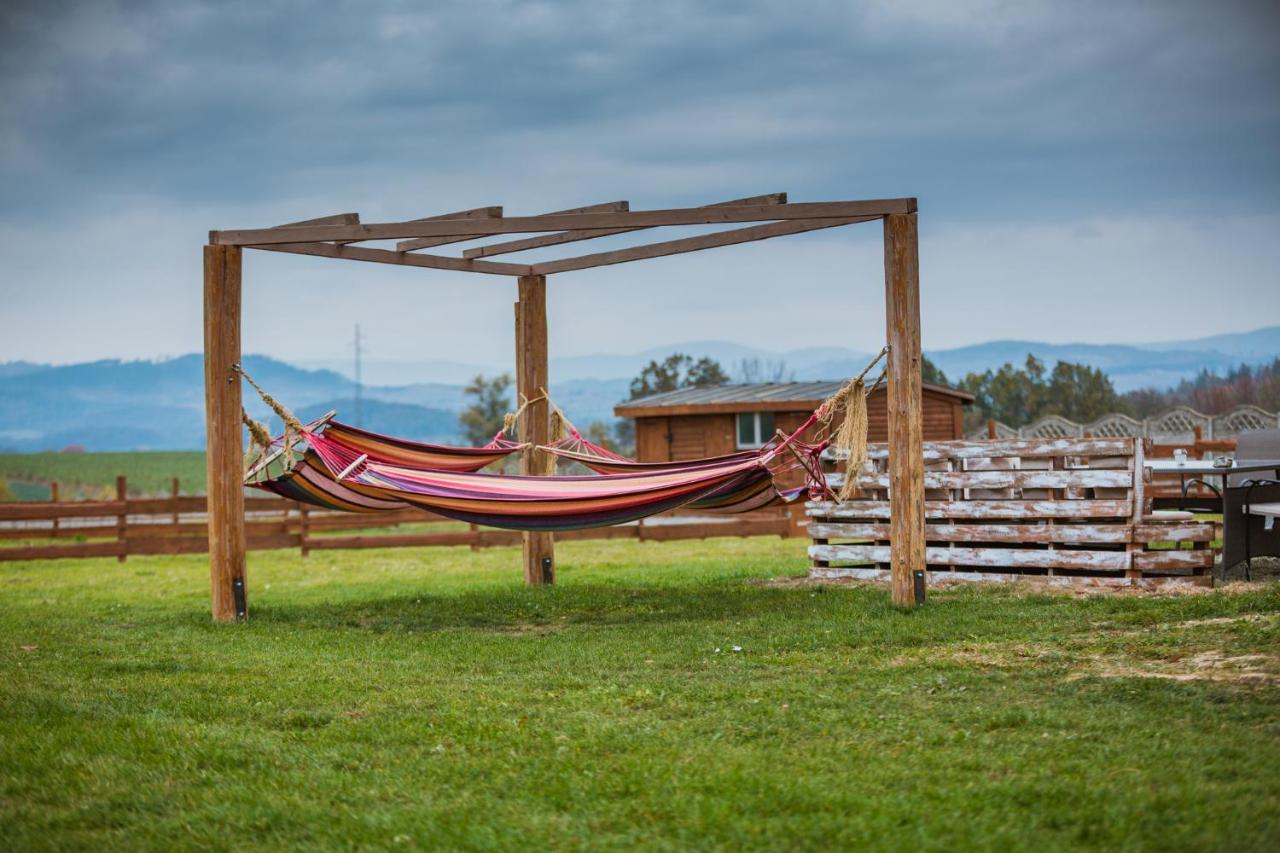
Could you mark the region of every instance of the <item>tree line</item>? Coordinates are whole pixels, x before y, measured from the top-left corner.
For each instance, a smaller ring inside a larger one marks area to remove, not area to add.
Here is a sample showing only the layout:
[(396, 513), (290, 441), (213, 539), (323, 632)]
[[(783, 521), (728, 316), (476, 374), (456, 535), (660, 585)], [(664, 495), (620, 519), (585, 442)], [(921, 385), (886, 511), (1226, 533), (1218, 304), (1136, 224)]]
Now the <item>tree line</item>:
[[(1027, 425), (1042, 417), (1054, 414), (1083, 424), (1113, 412), (1143, 418), (1182, 404), (1212, 416), (1246, 403), (1272, 411), (1280, 410), (1280, 358), (1256, 368), (1243, 364), (1221, 376), (1206, 370), (1168, 390), (1141, 389), (1119, 394), (1104, 371), (1082, 363), (1058, 362), (1050, 369), (1030, 353), (1020, 368), (1010, 363), (979, 373), (971, 372), (954, 384), (928, 357), (923, 358), (922, 377), (925, 383), (954, 387), (974, 394), (975, 402), (965, 410), (965, 431), (978, 430), (991, 418), (1015, 428)], [(629, 400), (689, 387), (711, 387), (730, 383), (731, 375), (715, 359), (676, 353), (662, 360), (653, 360), (630, 382)], [(459, 418), (468, 441), (478, 445), (488, 442), (501, 427), (504, 414), (512, 409), (510, 374), (489, 378), (478, 376), (464, 389), (470, 403)], [(614, 422), (594, 421), (584, 428), (589, 440), (625, 455), (634, 452), (634, 421), (625, 418)], [(734, 372), (737, 381), (787, 381), (795, 377), (781, 361), (763, 364), (758, 360), (743, 360)]]

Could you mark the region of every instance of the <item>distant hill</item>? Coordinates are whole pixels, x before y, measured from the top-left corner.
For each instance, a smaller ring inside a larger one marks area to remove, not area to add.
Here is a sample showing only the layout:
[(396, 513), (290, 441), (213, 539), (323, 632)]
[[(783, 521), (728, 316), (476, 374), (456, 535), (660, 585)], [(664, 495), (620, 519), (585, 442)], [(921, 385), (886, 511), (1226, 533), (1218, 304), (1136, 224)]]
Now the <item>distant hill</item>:
[[(204, 444), (204, 398), (202, 357), (191, 355), (160, 361), (104, 361), (62, 366), (21, 363), (0, 364), (0, 451), (25, 452), (60, 449), (75, 444), (92, 451), (200, 449)], [(437, 443), (458, 443), (462, 439), (457, 417), (466, 404), (462, 385), (423, 383), (401, 386), (363, 388), (361, 426), (406, 438)], [(334, 371), (302, 369), (265, 356), (245, 356), (245, 369), (268, 391), (304, 418), (314, 418), (333, 408), (349, 421), (355, 418), (354, 383)], [(626, 394), (627, 380), (581, 380), (554, 384), (551, 392), (583, 426), (594, 419), (612, 419), (612, 406)], [(278, 428), (278, 422), (253, 391), (246, 386), (243, 403), (251, 415)]]
[[(1020, 366), (1030, 352), (1050, 366), (1061, 360), (1085, 363), (1107, 371), (1120, 392), (1142, 387), (1169, 387), (1206, 369), (1221, 372), (1244, 363), (1259, 365), (1280, 354), (1280, 325), (1251, 332), (1153, 344), (1053, 344), (1035, 341), (1003, 340), (950, 349), (929, 350), (927, 354), (951, 379), (958, 380), (969, 372), (978, 372), (1010, 362)], [(743, 359), (759, 359), (763, 364), (783, 362), (795, 380), (837, 380), (859, 371), (879, 345), (874, 340), (853, 347), (825, 346), (786, 350), (775, 350), (723, 341), (703, 340), (684, 342), (626, 354), (606, 353), (551, 359), (549, 372), (559, 384), (587, 381), (629, 380), (652, 360), (660, 360), (674, 352), (712, 357), (733, 373)], [(511, 371), (511, 364), (499, 363), (487, 365), (436, 361), (382, 361), (365, 363), (364, 374), (372, 384), (419, 383), (385, 391), (420, 397), (411, 401), (442, 406), (443, 397), (428, 397), (425, 390), (462, 384), (478, 372), (490, 375)], [(327, 362), (333, 369), (345, 374), (349, 368), (344, 363)], [(406, 391), (426, 382), (421, 393)]]
[[(432, 443), (457, 443), (459, 434), (457, 413), (408, 404), (362, 398), (360, 426), (373, 431), (411, 440)], [(354, 398), (331, 400), (305, 406), (294, 412), (305, 422), (316, 419), (333, 409), (350, 422), (356, 409)]]
[[(31, 451), (80, 445), (89, 450), (196, 449), (204, 446), (204, 399), (202, 359), (198, 354), (158, 361), (106, 361), (60, 366), (15, 362), (0, 365), (0, 450)], [(1125, 345), (1053, 344), (1031, 341), (998, 341), (927, 353), (952, 381), (1009, 362), (1020, 366), (1030, 352), (1050, 366), (1060, 360), (1082, 362), (1105, 370), (1121, 392), (1141, 387), (1167, 388), (1204, 370), (1223, 372), (1242, 363), (1260, 364), (1280, 355), (1280, 325), (1246, 333), (1159, 344)], [(612, 418), (613, 405), (627, 396), (629, 382), (648, 362), (678, 351), (718, 359), (732, 373), (743, 358), (785, 362), (796, 380), (844, 378), (862, 368), (873, 342), (860, 349), (828, 346), (774, 352), (729, 342), (695, 341), (623, 355), (609, 354), (552, 360), (552, 396), (580, 426)], [(400, 376), (421, 380), (402, 384), (373, 384), (363, 389), (365, 425), (376, 430), (432, 442), (459, 442), (457, 415), (466, 404), (462, 382), (439, 381), (425, 361), (420, 372), (407, 362), (395, 363)], [(266, 389), (306, 418), (336, 407), (347, 420), (354, 417), (353, 382), (336, 370), (301, 368), (266, 356), (245, 356), (244, 366)], [(264, 421), (270, 413), (247, 387), (244, 405), (254, 417)], [(454, 375), (465, 375), (478, 366), (449, 362)], [(510, 372), (510, 365), (495, 365), (487, 374)]]

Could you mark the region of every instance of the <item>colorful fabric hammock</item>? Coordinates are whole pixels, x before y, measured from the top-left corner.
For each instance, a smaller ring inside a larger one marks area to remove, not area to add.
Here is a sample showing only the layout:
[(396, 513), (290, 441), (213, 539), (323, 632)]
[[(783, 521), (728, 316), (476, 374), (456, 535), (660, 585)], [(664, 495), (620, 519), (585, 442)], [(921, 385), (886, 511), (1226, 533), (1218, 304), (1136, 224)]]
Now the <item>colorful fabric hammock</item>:
[[(810, 495), (829, 494), (818, 459), (829, 440), (807, 445), (798, 436), (817, 422), (825, 432), (835, 411), (846, 412), (840, 431), (853, 450), (850, 464), (856, 467), (865, 453), (866, 423), (864, 375), (888, 352), (886, 347), (867, 367), (824, 403), (791, 435), (780, 434), (761, 448), (704, 459), (678, 462), (635, 462), (589, 442), (574, 428), (563, 440), (538, 449), (583, 464), (597, 473), (593, 476), (517, 476), (481, 473), (479, 469), (525, 446), (505, 440), (500, 433), (484, 448), (462, 448), (423, 444), (388, 437), (335, 422), (305, 426), (259, 388), (264, 400), (284, 419), (287, 429), (308, 445), (303, 459), (278, 475), (263, 477), (248, 484), (300, 501), (344, 511), (375, 512), (412, 506), (471, 523), (523, 531), (569, 530), (620, 524), (682, 507), (706, 511), (742, 512), (790, 499), (807, 490)], [(806, 486), (783, 493), (775, 486), (775, 475), (799, 468), (806, 472)], [(276, 441), (263, 436), (267, 452)], [(555, 409), (562, 426), (568, 421)]]
[(541, 477), (426, 470), (354, 456), (347, 448), (322, 436), (307, 436), (309, 446), (331, 473), (342, 472), (341, 481), (365, 494), (403, 502), (463, 521), (514, 530), (564, 530), (613, 525), (660, 513), (718, 493), (725, 500), (737, 500), (737, 496), (773, 486), (765, 454), (713, 465), (696, 465), (683, 469), (609, 475)]
[[(484, 447), (461, 447), (421, 443), (382, 435), (326, 418), (303, 427), (301, 437), (310, 445), (301, 460), (279, 475), (255, 479), (253, 475), (266, 469), (266, 464), (280, 455), (280, 450), (251, 468), (248, 485), (321, 508), (349, 512), (370, 512), (391, 511), (408, 508), (410, 504), (392, 497), (379, 496), (337, 477), (342, 471), (330, 471), (314, 449), (314, 442), (321, 433), (328, 444), (350, 455), (352, 459), (365, 458), (379, 462), (429, 470), (474, 472), (503, 459), (528, 445), (507, 440), (500, 433)], [(282, 444), (282, 436), (272, 440), (272, 446)]]
[[(601, 475), (611, 475), (683, 470), (693, 470), (702, 466), (714, 466), (757, 458), (773, 449), (778, 439), (772, 440), (759, 449), (747, 450), (719, 456), (684, 461), (644, 462), (628, 459), (591, 442), (575, 431), (570, 436), (555, 444), (541, 447), (559, 458), (578, 463)], [(760, 509), (795, 499), (794, 490), (785, 493), (776, 489), (772, 476), (755, 482), (712, 493), (687, 504), (686, 508), (716, 514), (736, 514)]]

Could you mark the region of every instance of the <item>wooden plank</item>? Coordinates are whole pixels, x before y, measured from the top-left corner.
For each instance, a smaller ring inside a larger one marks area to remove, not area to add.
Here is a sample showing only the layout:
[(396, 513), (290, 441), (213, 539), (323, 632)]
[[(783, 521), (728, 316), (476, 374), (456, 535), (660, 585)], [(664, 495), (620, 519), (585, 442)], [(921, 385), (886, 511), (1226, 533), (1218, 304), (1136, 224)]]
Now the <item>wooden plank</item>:
[(286, 223), (275, 227), (281, 228), (313, 226), (318, 225), (357, 225), (360, 221), (359, 213), (351, 212)]
[[(450, 237), (418, 238), (399, 242), (396, 247), (397, 252), (407, 252), (430, 247), (481, 238), (487, 235), (458, 235)], [(603, 212), (624, 212), (629, 210), (629, 203), (625, 201), (614, 201), (605, 203), (549, 212), (543, 215), (552, 215), (586, 213)], [(470, 260), (484, 255), (474, 255), (464, 251), (463, 257)], [(501, 208), (498, 208), (497, 216), (502, 216)]]
[[(462, 256), (472, 259), (527, 250), (643, 230), (656, 226), (643, 226), (626, 228), (574, 230), (497, 243), (465, 250)], [(787, 193), (775, 193), (732, 200), (704, 206), (713, 207), (771, 204), (785, 204), (787, 200)]]
[(69, 501), (56, 503), (50, 502), (27, 502), (0, 503), (0, 521), (33, 521), (60, 518), (96, 518), (115, 517), (125, 508), (120, 501)]
[[(995, 568), (1015, 568), (1046, 569), (1053, 568), (1104, 571), (1124, 571), (1130, 567), (1130, 553), (1123, 551), (1104, 551), (930, 546), (926, 548), (920, 568), (926, 563), (930, 565), (983, 566)], [(891, 563), (891, 546), (878, 545), (837, 544), (809, 545), (808, 554), (813, 559), (828, 562)]]
[(847, 218), (801, 220), (766, 224), (701, 235), (537, 264), (533, 264), (533, 273), (542, 275), (616, 264), (756, 241), (769, 238), (831, 228), (870, 220), (880, 217), (853, 217)]
[[(932, 519), (993, 519), (1096, 518), (1128, 518), (1132, 512), (1132, 501), (1126, 500), (1043, 500), (929, 501), (925, 503), (925, 517)], [(890, 519), (890, 501), (873, 501), (827, 502), (813, 502), (806, 504), (808, 516), (820, 518)]]
[[(419, 218), (411, 221), (420, 222), (459, 219), (484, 219), (501, 217), (504, 211), (502, 206), (485, 206), (434, 216)], [(424, 248), (436, 245), (443, 245), (474, 238), (463, 235), (458, 235), (453, 237), (441, 238), (435, 238), (424, 240), (418, 248)], [(347, 245), (351, 243), (361, 241), (338, 241), (342, 245)], [(405, 251), (398, 247), (396, 251)]]
[(124, 543), (113, 540), (104, 542), (65, 544), (9, 548), (0, 548), (0, 562), (54, 559), (118, 556), (123, 554)]
[[(1132, 540), (1132, 528), (1127, 524), (1041, 524), (926, 524), (926, 541), (947, 541), (963, 543), (980, 542), (1091, 544), (1124, 544)], [(812, 522), (809, 526), (809, 535), (815, 539), (846, 539), (891, 540), (890, 525), (865, 522)]]
[(1212, 568), (1214, 559), (1214, 553), (1208, 549), (1176, 550), (1142, 551), (1133, 553), (1133, 568), (1144, 571), (1172, 571), (1185, 569)]
[[(987, 571), (928, 571), (928, 582), (932, 584), (959, 582), (1023, 583), (1039, 586), (1073, 589), (1092, 588), (1126, 588), (1157, 589), (1169, 586), (1212, 586), (1212, 577), (1179, 577), (1129, 578), (1118, 575), (1089, 576), (1085, 575), (1063, 575), (1053, 576)], [(843, 579), (889, 583), (889, 571), (872, 568), (831, 568), (819, 567), (810, 570), (811, 578), (836, 580)]]
[(871, 216), (877, 217), (913, 213), (917, 207), (915, 198), (869, 200), (667, 209), (621, 212), (497, 218), (483, 221), (455, 220), (377, 223), (348, 226), (313, 226), (301, 228), (234, 229), (210, 232), (210, 242), (217, 245), (252, 246), (287, 243), (372, 240), (461, 235), (475, 233), (484, 235), (568, 230), (711, 224)]
[[(213, 619), (224, 622), (247, 617), (245, 512), (242, 480), (241, 387), (240, 376), (233, 368), (241, 360), (241, 250), (230, 246), (205, 246), (204, 255), (204, 360), (205, 370), (209, 533), (208, 544), (211, 580)], [(242, 607), (237, 607), (237, 589)]]
[(331, 243), (302, 242), (298, 243), (277, 243), (249, 246), (252, 248), (267, 251), (373, 262), (395, 265), (512, 276), (527, 275), (530, 266), (502, 262), (470, 261), (449, 257), (416, 253), (408, 254), (382, 249), (342, 245)]
[[(970, 488), (993, 489), (1016, 488), (1056, 489), (1077, 488), (1133, 488), (1135, 479), (1132, 471), (1104, 469), (1024, 470), (925, 471), (923, 486), (927, 489), (955, 489)], [(886, 474), (863, 474), (856, 479), (864, 489), (884, 489), (890, 487), (890, 476)], [(834, 487), (843, 483), (844, 475), (836, 473), (827, 475), (828, 483)]]
[[(544, 276), (532, 275), (519, 278), (517, 314), (517, 389), (521, 399), (530, 401), (520, 416), (519, 427), (520, 440), (535, 445), (521, 453), (521, 473), (527, 475), (546, 475), (554, 464), (554, 458), (535, 447), (549, 443), (549, 405), (543, 394), (549, 385), (547, 343), (546, 280)], [(527, 532), (522, 535), (524, 574), (527, 585), (541, 585), (554, 583), (554, 538), (550, 532)]]
[(1199, 542), (1210, 542), (1216, 538), (1216, 525), (1212, 522), (1193, 522), (1159, 523), (1147, 523), (1135, 525), (1133, 539), (1139, 543), (1192, 541)]
[[(475, 541), (476, 535), (469, 530), (426, 533), (392, 534), (340, 537), (313, 537), (308, 543), (309, 550), (343, 550), (373, 548), (415, 547), (468, 545)], [(514, 534), (511, 538), (513, 544), (516, 539)]]
[(916, 605), (912, 572), (925, 569), (925, 506), (923, 458), (922, 389), (917, 220), (913, 211), (887, 216), (884, 221), (884, 248), (887, 360), (888, 464), (893, 548), (890, 559), (892, 579), (891, 595), (894, 605), (907, 607)]
[[(201, 553), (207, 550), (208, 542), (196, 537), (157, 537), (140, 537), (129, 542), (128, 553), (135, 555), (159, 555)], [(276, 533), (261, 535), (246, 538), (246, 550), (269, 550), (298, 547), (300, 540), (299, 534)]]
[(773, 521), (741, 521), (646, 525), (644, 529), (644, 538), (648, 541), (672, 541), (690, 539), (702, 539), (720, 537), (745, 537), (757, 535), (785, 535), (788, 528), (786, 520), (781, 518)]

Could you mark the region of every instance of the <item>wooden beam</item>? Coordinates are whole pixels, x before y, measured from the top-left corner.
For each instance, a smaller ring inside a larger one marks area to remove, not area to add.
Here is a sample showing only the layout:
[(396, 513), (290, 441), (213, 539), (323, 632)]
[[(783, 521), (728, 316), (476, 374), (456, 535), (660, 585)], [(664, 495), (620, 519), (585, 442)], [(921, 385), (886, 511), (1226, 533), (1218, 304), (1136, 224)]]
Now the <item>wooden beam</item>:
[[(516, 306), (517, 390), (520, 397), (531, 401), (521, 415), (519, 426), (520, 441), (544, 446), (549, 440), (549, 406), (547, 400), (538, 398), (549, 385), (548, 371), (546, 307), (546, 280), (543, 275), (522, 276), (518, 283), (519, 301)], [(526, 532), (522, 534), (525, 582), (529, 585), (544, 585), (554, 583), (554, 538), (550, 532)], [(548, 454), (530, 447), (521, 456), (521, 473), (527, 475), (547, 475), (555, 460)]]
[(221, 622), (247, 618), (246, 551), (243, 486), (242, 482), (241, 381), (233, 368), (241, 358), (241, 249), (227, 246), (204, 246), (204, 351), (206, 410), (208, 548), (209, 552), (213, 619)]
[(891, 542), (891, 594), (894, 605), (909, 607), (916, 603), (913, 587), (913, 571), (925, 571), (925, 509), (921, 372), (922, 362), (920, 326), (917, 218), (915, 214), (896, 214), (884, 218), (884, 237), (887, 342), (889, 346), (887, 395)]
[(470, 261), (458, 258), (425, 254), (407, 254), (384, 249), (341, 245), (330, 243), (308, 243), (274, 243), (247, 247), (268, 251), (373, 262), (386, 264), (513, 276), (526, 275), (530, 273), (529, 265), (486, 261)]
[(611, 251), (535, 264), (532, 268), (533, 273), (541, 275), (622, 263), (749, 242), (776, 237), (841, 226), (871, 220), (879, 217), (852, 217), (852, 218), (796, 220), (742, 228)]
[[(414, 222), (422, 222), (459, 219), (485, 219), (502, 217), (504, 210), (502, 206), (486, 206), (434, 216), (415, 219)], [(448, 238), (434, 238), (428, 241), (424, 241), (421, 248), (437, 245), (443, 245), (456, 242), (460, 242), (470, 238), (462, 235)], [(338, 241), (343, 245), (359, 241)], [(396, 251), (405, 251), (398, 247)]]
[(288, 227), (300, 227), (318, 225), (355, 225), (359, 224), (360, 220), (359, 214), (353, 212), (333, 215), (283, 224), (275, 227), (287, 228)]
[(750, 205), (602, 213), (566, 214), (474, 220), (457, 219), (414, 222), (375, 223), (350, 226), (322, 226), (214, 231), (210, 233), (211, 242), (220, 245), (257, 246), (267, 244), (332, 241), (351, 241), (478, 234), (498, 234), (569, 230), (712, 224), (871, 216), (876, 217), (915, 212), (916, 199), (906, 198), (877, 200), (765, 205)]
[[(574, 230), (493, 244), (465, 250), (463, 256), (470, 259), (475, 259), (499, 254), (503, 254), (591, 239), (636, 231), (644, 228), (621, 228), (617, 229)], [(727, 201), (705, 206), (714, 207), (768, 204), (785, 204), (787, 200), (787, 193), (775, 193)]]
[[(396, 251), (405, 252), (450, 243), (461, 242), (472, 239), (477, 239), (487, 235), (462, 235), (444, 238), (419, 238), (411, 240), (402, 241), (396, 245)], [(629, 210), (629, 202), (623, 200), (551, 212), (545, 215), (571, 214), (601, 212), (624, 212)], [(464, 251), (464, 257), (469, 258), (478, 256), (473, 256)]]

